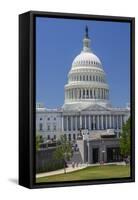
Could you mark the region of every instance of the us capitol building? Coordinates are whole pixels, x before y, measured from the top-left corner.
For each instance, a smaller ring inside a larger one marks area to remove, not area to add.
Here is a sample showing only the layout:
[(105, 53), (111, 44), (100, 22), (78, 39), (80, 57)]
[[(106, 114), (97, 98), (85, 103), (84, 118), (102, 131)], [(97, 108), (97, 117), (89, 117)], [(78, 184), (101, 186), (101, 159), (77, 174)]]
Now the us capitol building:
[(83, 41), (83, 48), (79, 55), (77, 55), (73, 61), (72, 66), (68, 74), (68, 83), (64, 86), (65, 96), (64, 104), (61, 108), (55, 109), (48, 109), (41, 103), (36, 103), (36, 131), (40, 133), (44, 139), (45, 142), (51, 139), (56, 140), (61, 135), (66, 135), (67, 139), (71, 141), (77, 141), (82, 158), (83, 162), (94, 163), (102, 160), (106, 162), (114, 159), (118, 160), (120, 155), (119, 154), (119, 138), (122, 126), (126, 122), (130, 115), (130, 109), (128, 105), (126, 108), (116, 108), (112, 106), (109, 100), (109, 86), (106, 80), (106, 75), (103, 68), (102, 64), (99, 58), (95, 55), (91, 49), (91, 41), (88, 34), (88, 28), (86, 25), (85, 31), (85, 35)]

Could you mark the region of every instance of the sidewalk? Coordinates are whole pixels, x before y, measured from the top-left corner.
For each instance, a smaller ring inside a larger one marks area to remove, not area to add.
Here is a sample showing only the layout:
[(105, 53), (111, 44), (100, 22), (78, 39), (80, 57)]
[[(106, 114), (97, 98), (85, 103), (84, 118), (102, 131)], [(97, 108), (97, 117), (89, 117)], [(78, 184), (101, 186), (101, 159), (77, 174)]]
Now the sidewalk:
[[(110, 163), (98, 164), (100, 163), (94, 164), (82, 164), (77, 167), (75, 167), (73, 168), (71, 164), (67, 166), (69, 167), (67, 168), (66, 169), (66, 173), (75, 171), (86, 168), (86, 167), (90, 166), (94, 166), (107, 165), (115, 165), (113, 164), (118, 165), (126, 165), (125, 162), (113, 162), (115, 163)], [(36, 178), (39, 178), (47, 176), (55, 175), (62, 174), (64, 173), (64, 169), (62, 169), (58, 170), (49, 172), (47, 172), (36, 174)]]
[[(48, 176), (60, 174), (63, 174), (64, 173), (64, 169), (62, 169), (58, 170), (49, 172), (47, 172), (36, 174), (36, 178), (38, 178)], [(87, 167), (89, 165), (85, 164), (81, 164), (80, 166), (76, 167), (73, 168), (70, 164), (68, 167), (67, 169), (66, 167), (66, 173), (76, 171)]]

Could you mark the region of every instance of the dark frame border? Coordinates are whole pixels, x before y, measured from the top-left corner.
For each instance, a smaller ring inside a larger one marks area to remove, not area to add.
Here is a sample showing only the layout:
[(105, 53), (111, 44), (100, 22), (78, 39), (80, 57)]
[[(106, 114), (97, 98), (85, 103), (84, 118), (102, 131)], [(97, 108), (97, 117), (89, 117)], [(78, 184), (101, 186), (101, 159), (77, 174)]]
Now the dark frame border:
[[(19, 184), (26, 187), (31, 188), (40, 188), (72, 186), (103, 184), (120, 183), (131, 182), (135, 182), (135, 18), (129, 17), (119, 17), (111, 16), (95, 15), (81, 14), (65, 13), (43, 12), (35, 11), (32, 11), (19, 15)], [(35, 111), (36, 95), (36, 61), (35, 63), (36, 55), (36, 25), (35, 21), (36, 17), (44, 17), (57, 18), (72, 19), (87, 20), (106, 21), (119, 22), (130, 23), (130, 27), (131, 31), (130, 33), (131, 51), (131, 58), (130, 62), (131, 67), (130, 72), (130, 81), (131, 87), (130, 91), (131, 99), (130, 106), (131, 104), (131, 128), (132, 132), (131, 143), (131, 176), (126, 178), (120, 178), (104, 179), (81, 181), (73, 181), (45, 183), (36, 183), (35, 178), (35, 153), (35, 125), (36, 115)]]

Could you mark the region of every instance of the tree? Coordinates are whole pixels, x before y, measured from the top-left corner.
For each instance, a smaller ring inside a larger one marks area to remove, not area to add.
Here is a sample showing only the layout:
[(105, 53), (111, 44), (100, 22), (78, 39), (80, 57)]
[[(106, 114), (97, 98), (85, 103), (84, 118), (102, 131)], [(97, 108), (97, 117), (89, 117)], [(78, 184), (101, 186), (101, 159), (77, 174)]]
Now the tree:
[(130, 138), (130, 123), (131, 119), (129, 118), (125, 124), (123, 125), (122, 132), (120, 138), (120, 143), (121, 155), (125, 158), (129, 156), (130, 156), (131, 139)]
[(41, 135), (38, 133), (36, 135), (36, 151), (38, 151), (40, 147), (40, 143), (41, 144), (43, 140)]
[(68, 141), (67, 140), (65, 136), (66, 135), (61, 135), (59, 141), (57, 142), (57, 146), (55, 151), (54, 154), (54, 159), (59, 160), (63, 160), (64, 164), (64, 173), (66, 173), (66, 161), (70, 160), (73, 154), (71, 143)]

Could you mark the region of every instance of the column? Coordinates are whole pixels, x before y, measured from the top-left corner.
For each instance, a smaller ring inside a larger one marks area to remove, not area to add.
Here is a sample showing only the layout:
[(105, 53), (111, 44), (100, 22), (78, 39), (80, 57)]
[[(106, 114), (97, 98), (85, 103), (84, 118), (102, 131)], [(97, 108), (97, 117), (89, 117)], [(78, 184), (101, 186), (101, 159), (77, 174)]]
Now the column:
[(98, 88), (96, 88), (96, 99), (98, 99)]
[(79, 99), (80, 91), (80, 89), (77, 89), (77, 99)]
[(68, 116), (66, 116), (66, 122), (67, 132), (68, 130)]
[(97, 128), (99, 131), (99, 115), (97, 115)]
[(73, 89), (71, 89), (72, 93), (72, 100), (73, 98)]
[(85, 116), (85, 125), (84, 126), (86, 130), (86, 114)]
[(88, 148), (88, 153), (87, 151), (88, 155), (88, 164), (91, 164), (92, 162), (92, 149), (90, 143), (88, 142), (87, 144)]
[(90, 87), (89, 90), (89, 97), (88, 97), (90, 100)]
[(83, 97), (83, 89), (81, 89), (81, 100)]
[(85, 87), (85, 100), (87, 97), (87, 89)]
[(93, 114), (93, 130), (95, 130), (95, 116)]
[(101, 129), (103, 129), (103, 115), (101, 115)]
[(122, 115), (120, 115), (120, 126), (122, 129)]
[(63, 133), (64, 129), (64, 118), (63, 120), (64, 116), (61, 116), (61, 130)]
[(111, 130), (112, 126), (111, 116), (110, 114), (109, 121), (109, 126)]
[(107, 121), (107, 115), (105, 115), (105, 128), (106, 130), (108, 126)]
[(112, 116), (113, 118), (113, 123), (112, 127), (115, 128), (115, 124), (114, 115)]
[(94, 99), (94, 88), (92, 88), (92, 99)]
[(99, 89), (100, 93), (100, 100), (101, 98), (101, 88)]
[(74, 89), (72, 89), (73, 93), (73, 98), (71, 99), (75, 99), (75, 93)]
[(71, 131), (73, 131), (73, 116), (70, 116), (71, 124)]
[(89, 130), (91, 130), (91, 116), (89, 114)]
[(73, 99), (75, 99), (75, 89), (73, 89)]
[(118, 115), (116, 116), (117, 124), (117, 131), (119, 127), (118, 124), (119, 126), (118, 121)]
[(75, 116), (75, 130), (78, 130), (77, 123), (77, 116)]
[(82, 116), (80, 114), (80, 128), (82, 128)]

